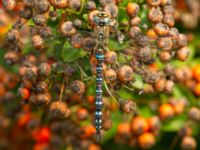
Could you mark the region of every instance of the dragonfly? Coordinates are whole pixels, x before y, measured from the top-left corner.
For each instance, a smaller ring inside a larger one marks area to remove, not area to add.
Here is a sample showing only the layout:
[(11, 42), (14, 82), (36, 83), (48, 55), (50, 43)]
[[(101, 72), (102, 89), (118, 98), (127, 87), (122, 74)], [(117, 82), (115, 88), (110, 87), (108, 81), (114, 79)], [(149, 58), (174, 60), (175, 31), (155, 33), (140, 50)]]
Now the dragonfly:
[[(94, 49), (91, 53), (90, 56), (95, 55), (97, 61), (96, 70), (96, 95), (95, 104), (96, 108), (95, 113), (95, 122), (96, 134), (97, 140), (100, 140), (101, 138), (102, 121), (103, 113), (102, 114), (103, 103), (102, 99), (103, 93), (103, 85), (105, 80), (103, 76), (103, 69), (104, 55), (106, 51), (109, 51), (108, 45), (110, 37), (110, 27), (113, 21), (112, 19), (108, 17), (107, 13), (103, 11), (99, 11), (99, 13), (95, 16), (94, 17), (94, 27), (93, 27), (91, 32), (84, 31), (78, 30), (78, 32), (90, 35), (95, 39), (96, 43)], [(53, 37), (47, 38), (43, 41), (50, 43), (50, 41), (57, 39), (64, 36), (56, 36), (58, 37)], [(132, 40), (131, 40), (127, 42), (127, 47), (131, 47), (131, 44)], [(135, 57), (138, 57), (136, 52), (134, 52)], [(122, 54), (126, 54), (126, 50), (121, 53)], [(111, 94), (109, 95), (113, 97), (112, 93), (110, 92), (107, 93)], [(68, 38), (65, 39), (68, 40)], [(125, 46), (124, 49), (126, 49)], [(105, 88), (108, 89), (108, 88), (109, 87)]]

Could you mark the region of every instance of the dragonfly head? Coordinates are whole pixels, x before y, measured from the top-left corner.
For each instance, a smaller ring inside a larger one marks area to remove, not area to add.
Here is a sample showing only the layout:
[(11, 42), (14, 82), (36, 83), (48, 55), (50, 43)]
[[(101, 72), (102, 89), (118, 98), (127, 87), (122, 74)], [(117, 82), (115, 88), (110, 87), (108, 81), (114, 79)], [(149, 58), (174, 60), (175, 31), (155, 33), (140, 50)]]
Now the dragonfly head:
[(96, 25), (102, 26), (109, 25), (109, 24), (111, 21), (106, 12), (102, 11), (101, 11), (94, 17), (94, 21)]

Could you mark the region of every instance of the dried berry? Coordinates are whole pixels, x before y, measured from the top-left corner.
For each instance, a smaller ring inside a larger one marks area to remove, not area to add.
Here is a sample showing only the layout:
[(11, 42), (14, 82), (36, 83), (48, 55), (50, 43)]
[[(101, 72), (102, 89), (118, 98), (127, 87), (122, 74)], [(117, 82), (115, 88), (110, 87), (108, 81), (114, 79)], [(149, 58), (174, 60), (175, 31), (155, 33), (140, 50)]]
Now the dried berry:
[(72, 85), (71, 83), (71, 88), (74, 93), (80, 94), (84, 94), (85, 92), (85, 84), (81, 81), (75, 80), (77, 81), (73, 81)]
[(137, 39), (138, 36), (141, 35), (142, 31), (141, 30), (138, 26), (132, 26), (130, 29), (129, 34), (131, 38), (136, 39)]
[(200, 121), (200, 111), (197, 107), (194, 107), (190, 108), (190, 109), (188, 113), (189, 120), (190, 119), (194, 121)]
[(95, 10), (96, 8), (96, 3), (94, 1), (90, 0), (88, 2), (87, 0), (86, 7), (85, 5), (86, 9), (87, 9), (91, 11), (91, 10)]
[(20, 36), (20, 34), (18, 30), (16, 29), (13, 29), (9, 30), (5, 37), (7, 38), (5, 39), (9, 42), (15, 42), (19, 40)]
[(195, 150), (197, 146), (196, 140), (192, 137), (190, 136), (186, 136), (182, 139), (181, 144), (181, 148), (184, 150)]
[(189, 54), (190, 51), (188, 47), (184, 47), (180, 49), (179, 49), (176, 54), (177, 58), (181, 61), (184, 61), (188, 58)]
[(127, 101), (122, 101), (120, 105), (120, 108), (122, 112), (127, 113), (135, 113), (136, 109), (136, 103), (134, 101), (130, 100), (125, 100)]
[(69, 115), (69, 111), (66, 104), (64, 102), (58, 101), (54, 101), (56, 102), (52, 102), (50, 106), (50, 111), (54, 117), (63, 118), (64, 117), (68, 117)]
[(25, 19), (29, 19), (32, 18), (33, 12), (31, 8), (29, 7), (25, 7), (23, 11), (22, 9), (19, 13), (19, 16)]
[(107, 5), (104, 7), (104, 11), (107, 13), (110, 18), (116, 18), (118, 15), (118, 8), (114, 3), (110, 3), (112, 4)]
[(124, 82), (131, 81), (133, 78), (133, 71), (131, 67), (125, 65), (125, 66), (120, 67), (117, 72), (118, 77), (120, 81)]
[(79, 10), (81, 7), (81, 2), (82, 4), (81, 0), (68, 0), (68, 7), (74, 10)]
[(79, 19), (74, 19), (73, 21), (73, 25), (77, 28), (81, 28), (82, 24), (82, 21)]
[(111, 82), (116, 81), (117, 77), (117, 74), (115, 70), (111, 69), (107, 69), (105, 72), (105, 78), (109, 81)]
[(6, 54), (4, 56), (4, 58), (7, 64), (8, 63), (10, 65), (12, 65), (18, 62), (19, 58), (19, 53), (14, 51), (10, 51), (6, 52)]
[(41, 13), (44, 13), (48, 11), (50, 7), (50, 4), (48, 0), (39, 0), (41, 1), (36, 1), (36, 6), (37, 10)]
[(61, 24), (61, 29), (60, 30), (62, 34), (66, 36), (70, 36), (74, 35), (77, 31), (75, 27), (74, 27), (72, 22), (71, 21), (67, 21)]
[(116, 52), (112, 51), (107, 51), (105, 54), (105, 63), (108, 64), (112, 64), (116, 63), (117, 59), (117, 55)]
[(39, 70), (39, 74), (42, 76), (49, 76), (51, 72), (51, 66), (47, 63), (42, 63), (41, 65), (40, 63)]
[(147, 3), (152, 6), (159, 6), (161, 4), (161, 0), (147, 0)]
[(44, 42), (41, 36), (36, 34), (37, 35), (33, 35), (32, 38), (32, 44), (36, 49), (40, 49), (43, 48), (43, 44)]
[(163, 14), (160, 8), (161, 7), (152, 7), (149, 11), (148, 16), (149, 20), (155, 23), (161, 22), (161, 21), (163, 18)]
[(168, 25), (161, 23), (157, 23), (154, 27), (156, 33), (161, 36), (167, 35), (169, 33), (169, 29)]
[(45, 25), (47, 21), (45, 15), (41, 14), (36, 14), (38, 15), (34, 15), (33, 18), (33, 22), (38, 26), (44, 26)]
[(52, 5), (57, 8), (61, 9), (62, 8), (66, 8), (68, 4), (68, 0), (49, 0)]
[(175, 23), (175, 19), (173, 15), (171, 14), (165, 14), (163, 20), (163, 22), (169, 26), (169, 27), (173, 27)]
[(44, 81), (40, 81), (42, 82), (38, 82), (36, 85), (36, 91), (39, 93), (44, 93), (48, 91), (48, 84)]
[(16, 6), (16, 1), (14, 0), (2, 0), (3, 5), (5, 9), (10, 11), (14, 9)]
[(44, 106), (50, 103), (51, 99), (51, 97), (50, 93), (46, 92), (46, 93), (37, 94), (36, 97), (36, 103), (35, 104), (39, 106)]

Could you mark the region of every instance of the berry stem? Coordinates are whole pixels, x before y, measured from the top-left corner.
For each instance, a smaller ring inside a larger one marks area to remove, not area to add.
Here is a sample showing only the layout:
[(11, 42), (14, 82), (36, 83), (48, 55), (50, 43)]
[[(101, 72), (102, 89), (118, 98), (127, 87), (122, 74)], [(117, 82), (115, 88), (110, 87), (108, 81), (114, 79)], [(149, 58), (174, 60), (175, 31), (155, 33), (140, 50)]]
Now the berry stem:
[(62, 101), (64, 91), (65, 85), (65, 80), (63, 80), (60, 93), (59, 100), (60, 101)]

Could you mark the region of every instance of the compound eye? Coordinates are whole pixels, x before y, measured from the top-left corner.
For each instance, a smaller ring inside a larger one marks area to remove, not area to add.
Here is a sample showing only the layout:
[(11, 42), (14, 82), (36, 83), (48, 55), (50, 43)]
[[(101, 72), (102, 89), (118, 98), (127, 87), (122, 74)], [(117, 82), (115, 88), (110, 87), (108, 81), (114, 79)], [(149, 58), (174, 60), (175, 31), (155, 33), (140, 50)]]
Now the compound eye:
[(104, 21), (105, 24), (109, 24), (110, 23), (110, 19), (109, 18), (105, 18)]

